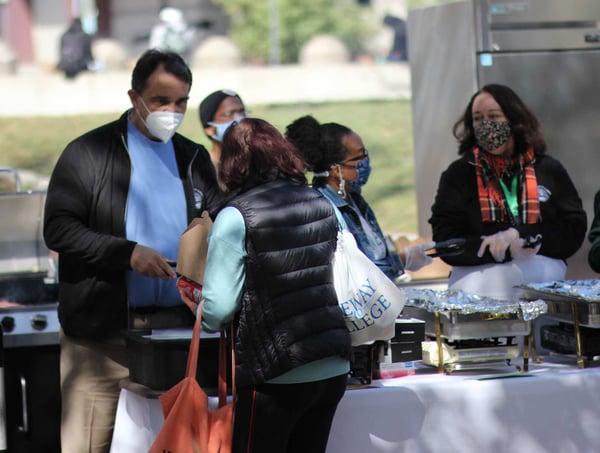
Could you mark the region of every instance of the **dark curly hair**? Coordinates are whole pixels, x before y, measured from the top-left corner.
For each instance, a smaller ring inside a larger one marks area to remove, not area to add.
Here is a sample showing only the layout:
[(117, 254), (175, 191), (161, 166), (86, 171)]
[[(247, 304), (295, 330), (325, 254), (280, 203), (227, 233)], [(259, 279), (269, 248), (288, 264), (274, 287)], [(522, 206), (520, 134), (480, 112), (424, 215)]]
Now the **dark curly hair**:
[[(343, 138), (347, 135), (352, 133), (353, 131), (347, 127), (336, 123), (330, 123), (320, 124), (314, 117), (307, 115), (297, 119), (287, 126), (285, 136), (300, 152), (306, 161), (308, 170), (318, 173), (327, 171), (334, 165), (345, 160), (348, 152), (342, 143)], [(313, 185), (317, 186), (325, 184), (327, 178), (322, 176), (318, 176), (313, 179)]]
[(516, 154), (524, 154), (531, 145), (536, 154), (544, 154), (546, 150), (546, 145), (540, 124), (537, 118), (514, 91), (507, 86), (498, 84), (489, 84), (484, 86), (472, 96), (463, 114), (453, 127), (453, 134), (459, 142), (458, 154), (462, 155), (472, 150), (477, 144), (474, 132), (472, 109), (475, 98), (482, 93), (489, 93), (499, 105), (510, 124), (514, 140)]

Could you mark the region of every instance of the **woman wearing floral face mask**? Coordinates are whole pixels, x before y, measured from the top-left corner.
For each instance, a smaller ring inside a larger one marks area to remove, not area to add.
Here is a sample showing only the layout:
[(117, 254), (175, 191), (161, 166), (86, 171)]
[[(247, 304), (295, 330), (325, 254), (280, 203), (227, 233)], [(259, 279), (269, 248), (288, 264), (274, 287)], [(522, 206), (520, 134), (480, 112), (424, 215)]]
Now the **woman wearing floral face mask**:
[(428, 242), (404, 249), (404, 257), (399, 255), (383, 233), (372, 210), (361, 194), (361, 188), (367, 183), (371, 170), (368, 152), (358, 134), (345, 126), (335, 123), (319, 124), (317, 120), (311, 116), (303, 116), (287, 126), (286, 136), (302, 153), (314, 175), (312, 185), (326, 196), (340, 211), (349, 229), (354, 236), (360, 249), (389, 277), (394, 279), (403, 274), (405, 269), (416, 270), (433, 261), (424, 251), (430, 248), (435, 244)]
[(453, 267), (449, 281), (450, 287), (493, 298), (510, 299), (514, 294), (514, 286), (518, 284), (563, 279), (566, 271), (566, 260), (578, 250), (585, 236), (587, 225), (586, 215), (576, 189), (565, 169), (557, 160), (545, 154), (546, 146), (538, 120), (511, 88), (501, 85), (494, 84), (485, 86), (473, 95), (464, 113), (454, 128), (454, 135), (458, 139), (461, 158), (452, 163), (441, 177), (430, 220), (435, 242), (456, 237), (467, 238), (466, 251), (461, 255), (441, 258)]

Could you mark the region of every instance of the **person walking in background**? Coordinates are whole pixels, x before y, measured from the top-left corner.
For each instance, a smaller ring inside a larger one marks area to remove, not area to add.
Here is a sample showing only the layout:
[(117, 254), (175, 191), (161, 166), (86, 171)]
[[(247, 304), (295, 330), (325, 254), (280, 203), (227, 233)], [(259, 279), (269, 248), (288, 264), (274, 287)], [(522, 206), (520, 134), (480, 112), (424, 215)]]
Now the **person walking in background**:
[(428, 241), (418, 245), (404, 248), (402, 257), (391, 243), (384, 235), (373, 211), (361, 194), (361, 189), (367, 182), (371, 171), (369, 155), (359, 135), (347, 127), (336, 123), (320, 124), (313, 116), (304, 116), (289, 124), (286, 129), (286, 136), (301, 152), (308, 165), (308, 170), (313, 172), (312, 186), (324, 194), (341, 213), (350, 231), (354, 236), (361, 251), (368, 257), (391, 279), (395, 279), (403, 274), (405, 269), (415, 271), (432, 262), (432, 258), (426, 255), (425, 251), (433, 247), (433, 243)]
[(69, 27), (62, 35), (60, 41), (60, 58), (57, 66), (59, 70), (64, 72), (66, 78), (71, 79), (75, 78), (81, 72), (91, 69), (94, 62), (92, 51), (92, 38), (83, 30), (80, 17), (76, 17), (72, 21)]
[[(233, 452), (324, 453), (336, 408), (345, 391), (351, 348), (350, 338), (334, 290), (332, 261), (336, 246), (338, 223), (333, 207), (320, 193), (308, 187), (304, 172), (305, 164), (299, 153), (272, 125), (261, 119), (247, 118), (231, 125), (224, 137), (218, 175), (220, 184), (235, 196), (217, 216), (208, 238), (208, 252), (202, 295), (204, 299), (203, 328), (213, 332), (223, 329), (234, 319), (237, 400), (235, 411)], [(182, 298), (194, 312), (200, 299), (198, 290), (194, 295), (182, 289)]]
[(234, 122), (243, 119), (248, 113), (241, 98), (235, 91), (227, 89), (221, 89), (210, 94), (202, 100), (199, 106), (199, 113), (200, 121), (206, 135), (212, 143), (212, 147), (210, 153), (214, 164), (217, 165), (220, 159), (222, 142), (225, 132)]
[(159, 15), (159, 21), (151, 30), (149, 41), (149, 49), (155, 48), (163, 50), (170, 51), (180, 54), (183, 58), (188, 59), (194, 33), (194, 29), (189, 27), (181, 10), (173, 7), (165, 7), (160, 10)]
[(565, 168), (555, 159), (546, 154), (546, 144), (537, 118), (510, 87), (491, 83), (483, 87), (472, 96), (463, 114), (454, 127), (454, 135), (459, 142), (459, 159), (453, 162), (441, 176), (430, 219), (434, 240), (439, 241), (459, 237), (466, 238), (465, 253), (441, 258), (452, 267), (448, 286), (491, 298), (512, 299), (515, 285), (563, 279), (567, 268), (566, 260), (578, 250), (584, 240), (587, 227), (587, 218), (577, 191)]
[(176, 275), (168, 260), (177, 257), (180, 236), (191, 220), (206, 209), (215, 218), (223, 200), (208, 153), (203, 147), (176, 133), (185, 113), (192, 81), (192, 74), (182, 57), (175, 53), (153, 49), (146, 52), (138, 59), (132, 74), (132, 85), (128, 93), (132, 107), (118, 119), (74, 139), (63, 151), (51, 175), (45, 208), (44, 237), (48, 248), (59, 253), (59, 278), (60, 362), (62, 405), (61, 441), (63, 453), (109, 452), (119, 392), (119, 381), (128, 377), (127, 353), (121, 331), (128, 328), (167, 328), (193, 325), (194, 318), (182, 302), (176, 286)]

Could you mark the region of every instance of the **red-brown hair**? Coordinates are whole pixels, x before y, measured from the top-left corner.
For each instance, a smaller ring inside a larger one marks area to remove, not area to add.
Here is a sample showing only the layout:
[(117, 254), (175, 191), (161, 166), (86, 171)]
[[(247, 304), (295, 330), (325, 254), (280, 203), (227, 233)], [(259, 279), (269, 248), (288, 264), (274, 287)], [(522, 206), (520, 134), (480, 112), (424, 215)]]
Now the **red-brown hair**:
[(219, 183), (225, 191), (232, 192), (246, 189), (275, 179), (286, 178), (302, 184), (307, 184), (305, 173), (306, 164), (298, 151), (276, 128), (266, 121), (256, 118), (246, 118), (229, 127), (223, 139), (218, 169), (218, 175)]

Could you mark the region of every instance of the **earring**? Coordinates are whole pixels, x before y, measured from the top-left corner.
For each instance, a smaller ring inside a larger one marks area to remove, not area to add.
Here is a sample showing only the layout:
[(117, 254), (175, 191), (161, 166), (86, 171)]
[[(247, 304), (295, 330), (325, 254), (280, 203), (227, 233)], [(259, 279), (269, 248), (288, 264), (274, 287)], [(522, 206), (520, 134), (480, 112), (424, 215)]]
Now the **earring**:
[(339, 180), (339, 186), (337, 192), (337, 194), (341, 196), (342, 198), (346, 198), (347, 193), (345, 189), (345, 181), (342, 175), (341, 169), (340, 165), (337, 165), (338, 174)]

